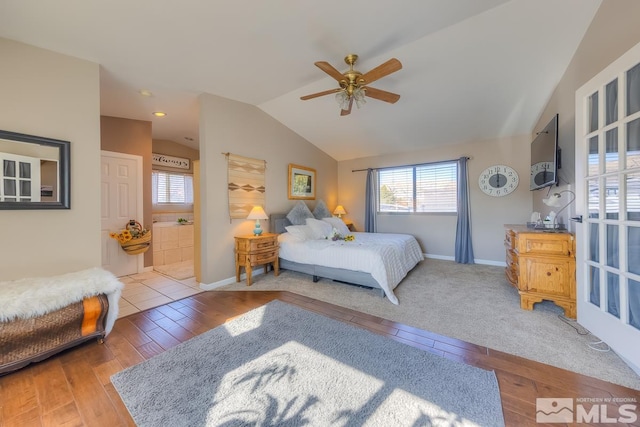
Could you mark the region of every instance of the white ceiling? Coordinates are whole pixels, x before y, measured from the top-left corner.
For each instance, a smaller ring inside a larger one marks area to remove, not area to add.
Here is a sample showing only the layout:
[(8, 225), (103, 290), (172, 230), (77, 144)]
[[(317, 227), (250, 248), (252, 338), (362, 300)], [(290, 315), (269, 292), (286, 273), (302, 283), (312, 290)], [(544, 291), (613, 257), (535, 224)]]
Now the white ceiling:
[[(1, 0), (0, 5), (0, 36), (95, 62), (101, 64), (101, 113), (105, 115), (153, 121), (153, 138), (167, 139), (198, 148), (198, 94), (209, 93), (255, 105), (336, 159), (341, 160), (512, 135), (530, 133), (569, 62), (602, 0), (349, 0), (281, 0), (259, 1), (205, 0), (56, 0)], [(339, 107), (331, 95), (301, 102), (299, 96), (337, 87), (337, 83), (312, 64), (324, 59), (342, 72), (348, 68), (342, 59), (351, 52), (360, 55), (356, 68), (363, 73), (394, 56), (402, 62), (403, 69), (372, 84), (376, 88), (402, 94), (396, 105), (369, 98), (367, 104), (347, 117), (339, 117)], [(168, 113), (161, 119), (150, 116), (157, 109)], [(150, 90), (154, 96), (146, 98), (137, 93), (141, 89)]]

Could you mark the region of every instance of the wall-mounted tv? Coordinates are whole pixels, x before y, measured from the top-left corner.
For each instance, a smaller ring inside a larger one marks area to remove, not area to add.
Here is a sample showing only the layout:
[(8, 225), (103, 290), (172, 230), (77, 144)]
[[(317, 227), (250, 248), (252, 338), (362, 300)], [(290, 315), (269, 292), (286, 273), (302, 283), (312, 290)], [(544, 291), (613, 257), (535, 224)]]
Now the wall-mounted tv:
[(558, 180), (559, 157), (558, 142), (558, 114), (556, 114), (543, 130), (538, 134), (531, 144), (531, 167), (530, 190), (536, 190), (557, 184)]

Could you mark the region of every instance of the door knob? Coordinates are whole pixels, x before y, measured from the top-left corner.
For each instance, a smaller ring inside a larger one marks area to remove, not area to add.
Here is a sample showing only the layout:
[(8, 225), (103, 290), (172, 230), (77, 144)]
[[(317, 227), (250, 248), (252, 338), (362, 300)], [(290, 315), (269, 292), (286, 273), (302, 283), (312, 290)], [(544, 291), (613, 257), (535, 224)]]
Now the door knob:
[(582, 220), (582, 215), (580, 215), (570, 218), (570, 220), (576, 222), (580, 223), (584, 222)]

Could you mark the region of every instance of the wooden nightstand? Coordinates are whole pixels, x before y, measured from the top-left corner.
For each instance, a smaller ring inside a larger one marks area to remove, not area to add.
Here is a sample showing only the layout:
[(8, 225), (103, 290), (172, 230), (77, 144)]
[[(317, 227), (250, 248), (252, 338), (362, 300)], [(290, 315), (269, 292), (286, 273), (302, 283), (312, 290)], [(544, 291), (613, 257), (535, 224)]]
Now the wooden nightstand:
[(347, 219), (343, 219), (343, 221), (347, 227), (351, 232), (355, 232), (356, 230), (352, 221)]
[(275, 276), (278, 276), (279, 272), (278, 247), (277, 234), (268, 233), (264, 233), (259, 236), (249, 235), (235, 237), (235, 247), (236, 279), (238, 283), (240, 280), (240, 273), (241, 267), (245, 266), (247, 286), (252, 285), (252, 268), (259, 265), (264, 265), (264, 272), (267, 273), (268, 269), (268, 264), (272, 264)]

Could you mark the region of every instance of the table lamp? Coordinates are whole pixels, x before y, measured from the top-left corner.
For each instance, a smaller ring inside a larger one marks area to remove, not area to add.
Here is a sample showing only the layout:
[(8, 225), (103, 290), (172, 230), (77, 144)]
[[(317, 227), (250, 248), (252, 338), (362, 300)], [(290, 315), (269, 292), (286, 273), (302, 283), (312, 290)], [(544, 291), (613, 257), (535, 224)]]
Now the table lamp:
[(254, 236), (258, 236), (262, 234), (262, 229), (260, 223), (260, 219), (268, 219), (267, 215), (261, 206), (254, 206), (246, 219), (256, 219), (254, 231), (253, 229)]
[(337, 217), (341, 218), (341, 216), (346, 214), (347, 213), (342, 205), (338, 205), (333, 212), (333, 214), (339, 216)]
[[(554, 218), (553, 229), (558, 228), (557, 221), (558, 214), (568, 207), (575, 199), (575, 193), (570, 190), (564, 190), (557, 193), (553, 193), (552, 195), (542, 200), (545, 205), (552, 207), (557, 207), (562, 206), (562, 208), (557, 211)], [(570, 195), (567, 197), (563, 197), (562, 194), (567, 193)], [(568, 202), (565, 199), (570, 198)]]

